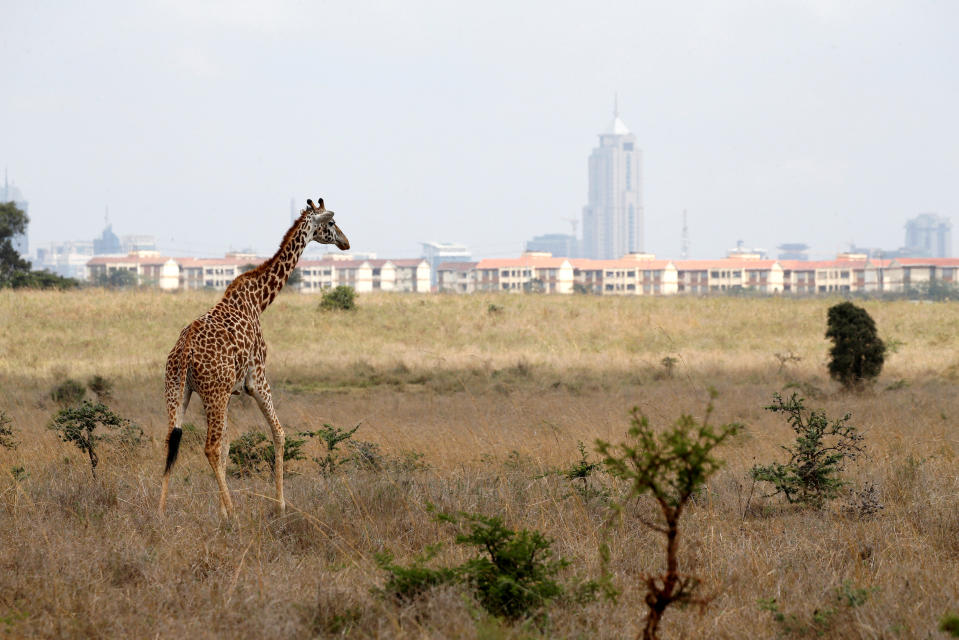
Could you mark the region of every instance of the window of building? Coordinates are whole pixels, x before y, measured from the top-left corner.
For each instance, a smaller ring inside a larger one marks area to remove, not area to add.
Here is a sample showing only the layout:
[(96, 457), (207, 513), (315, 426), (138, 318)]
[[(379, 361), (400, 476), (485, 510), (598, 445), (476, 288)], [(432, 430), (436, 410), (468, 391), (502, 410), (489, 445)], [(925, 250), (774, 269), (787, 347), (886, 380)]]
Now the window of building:
[(719, 271), (711, 271), (710, 273), (710, 277), (715, 278), (719, 278)]
[(624, 143), (623, 144), (623, 150), (626, 151), (633, 151), (635, 145), (631, 142), (626, 142)]

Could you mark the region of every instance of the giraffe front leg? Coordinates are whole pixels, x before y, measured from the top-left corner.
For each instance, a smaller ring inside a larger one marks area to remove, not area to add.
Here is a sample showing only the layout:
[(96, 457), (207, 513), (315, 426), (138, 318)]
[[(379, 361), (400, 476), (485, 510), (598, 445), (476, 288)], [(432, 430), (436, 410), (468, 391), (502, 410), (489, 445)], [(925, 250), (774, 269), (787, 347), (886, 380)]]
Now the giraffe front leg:
[(282, 515), (285, 511), (285, 502), (283, 486), (284, 464), (285, 433), (276, 415), (272, 399), (271, 389), (262, 368), (258, 368), (251, 372), (250, 379), (247, 387), (256, 400), (272, 432), (274, 447), (274, 472), (276, 487), (276, 496), (278, 513)]

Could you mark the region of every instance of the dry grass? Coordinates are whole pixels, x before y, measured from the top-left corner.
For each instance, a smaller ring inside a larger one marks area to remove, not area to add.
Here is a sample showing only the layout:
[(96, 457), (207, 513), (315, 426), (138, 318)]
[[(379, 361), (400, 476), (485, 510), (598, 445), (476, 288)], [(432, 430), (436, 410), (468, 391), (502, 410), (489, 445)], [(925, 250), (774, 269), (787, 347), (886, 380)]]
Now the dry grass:
[[(364, 421), (356, 437), (377, 443), (388, 457), (419, 451), (431, 467), (428, 471), (350, 471), (326, 480), (309, 460), (294, 463), (286, 486), (293, 512), (281, 520), (272, 516), (270, 477), (231, 479), (239, 514), (235, 524), (218, 521), (214, 482), (199, 443), (186, 436), (166, 518), (155, 515), (166, 428), (162, 400), (162, 366), (180, 328), (216, 300), (212, 294), (0, 293), (0, 406), (12, 419), (22, 445), (14, 452), (0, 450), (0, 632), (12, 637), (393, 637), (410, 638), (629, 637), (637, 633), (644, 611), (638, 573), (662, 568), (661, 540), (634, 517), (650, 505), (635, 503), (610, 534), (615, 581), (624, 591), (618, 603), (553, 606), (546, 629), (489, 621), (463, 592), (442, 588), (410, 607), (398, 607), (369, 593), (384, 580), (372, 555), (387, 548), (406, 562), (431, 542), (451, 540), (449, 529), (427, 517), (425, 505), (503, 515), (512, 526), (542, 529), (580, 575), (595, 576), (606, 508), (601, 501), (582, 502), (563, 477), (542, 474), (576, 459), (576, 441), (621, 440), (633, 404), (664, 425), (683, 412), (702, 412), (708, 385), (718, 389), (717, 419), (745, 421), (747, 430), (719, 453), (728, 463), (684, 519), (683, 558), (718, 596), (705, 611), (670, 611), (663, 622), (665, 638), (773, 638), (780, 632), (758, 599), (776, 597), (784, 610), (804, 617), (832, 604), (832, 594), (843, 582), (875, 590), (863, 606), (836, 616), (826, 638), (936, 638), (935, 623), (944, 612), (959, 609), (959, 399), (957, 395), (959, 304), (866, 303), (883, 336), (901, 342), (872, 393), (842, 396), (825, 376), (824, 317), (830, 300), (618, 299), (538, 297), (363, 296), (356, 313), (319, 313), (316, 298), (284, 294), (263, 317), (278, 411), (289, 433), (331, 422), (344, 427)], [(821, 512), (793, 509), (752, 491), (745, 472), (755, 463), (772, 461), (792, 432), (762, 407), (790, 381), (822, 396), (807, 401), (836, 417), (848, 411), (865, 434), (870, 458), (849, 470), (850, 481), (877, 484), (885, 508), (870, 519), (842, 514), (839, 503)], [(68, 376), (85, 380), (96, 373), (116, 382), (112, 408), (139, 423), (153, 440), (134, 454), (105, 450), (94, 481), (83, 458), (44, 427), (56, 409), (48, 394), (55, 381)], [(237, 399), (230, 406), (233, 435), (262, 423), (253, 403)], [(781, 369), (773, 353), (789, 351), (804, 358)], [(671, 379), (659, 363), (667, 354), (679, 360)], [(449, 544), (441, 561), (460, 561), (462, 551)], [(186, 419), (204, 428), (199, 402)], [(16, 481), (8, 469), (20, 465), (27, 475)]]

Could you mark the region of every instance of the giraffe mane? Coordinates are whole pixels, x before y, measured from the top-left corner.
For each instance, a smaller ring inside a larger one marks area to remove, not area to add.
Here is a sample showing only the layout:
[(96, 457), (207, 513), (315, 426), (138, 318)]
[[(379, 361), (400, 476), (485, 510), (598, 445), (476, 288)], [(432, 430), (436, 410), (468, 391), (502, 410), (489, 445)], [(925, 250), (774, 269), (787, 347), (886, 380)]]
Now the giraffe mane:
[(240, 275), (229, 284), (224, 293), (225, 296), (235, 290), (243, 280), (255, 278), (264, 273), (277, 258), (281, 251), (292, 239), (293, 235), (299, 231), (301, 225), (307, 216), (312, 212), (308, 208), (302, 210), (299, 217), (288, 230), (281, 241), (277, 250), (272, 257), (266, 260), (256, 267)]

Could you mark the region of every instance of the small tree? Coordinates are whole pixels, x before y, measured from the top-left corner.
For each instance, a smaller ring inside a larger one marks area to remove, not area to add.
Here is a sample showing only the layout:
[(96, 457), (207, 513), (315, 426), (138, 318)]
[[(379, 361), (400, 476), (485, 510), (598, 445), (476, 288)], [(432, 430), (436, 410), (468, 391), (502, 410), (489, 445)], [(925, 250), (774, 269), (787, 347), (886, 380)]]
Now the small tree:
[(321, 458), (314, 458), (324, 474), (331, 475), (347, 459), (342, 459), (339, 454), (338, 445), (342, 442), (350, 440), (361, 424), (357, 424), (352, 430), (341, 429), (325, 422), (320, 430), (300, 432), (298, 435), (310, 438), (318, 438), (326, 444), (326, 455)]
[(878, 335), (875, 323), (865, 310), (849, 302), (845, 302), (829, 307), (826, 337), (833, 341), (833, 346), (830, 350), (829, 374), (847, 389), (858, 389), (866, 382), (878, 376), (882, 369), (886, 347)]
[(27, 214), (16, 206), (13, 201), (0, 203), (0, 288), (12, 285), (12, 281), (18, 274), (29, 273), (31, 264), (22, 258), (14, 248), (12, 241), (15, 236), (25, 233), (29, 222)]
[[(660, 575), (644, 574), (647, 591), (645, 601), (649, 610), (641, 637), (645, 640), (656, 640), (659, 624), (667, 607), (673, 604), (705, 604), (709, 600), (694, 596), (700, 579), (678, 571), (679, 520), (689, 500), (704, 487), (706, 481), (723, 463), (712, 455), (713, 449), (740, 430), (741, 425), (736, 423), (726, 424), (715, 430), (707, 423), (714, 408), (711, 401), (707, 407), (705, 417), (700, 425), (691, 415), (682, 415), (673, 427), (658, 434), (650, 427), (647, 417), (634, 408), (629, 432), (630, 442), (613, 445), (597, 439), (597, 446), (610, 473), (630, 482), (630, 497), (650, 493), (660, 506), (662, 523), (644, 522), (650, 528), (666, 536), (666, 572)], [(715, 398), (715, 391), (710, 391), (711, 398)]]
[(65, 408), (58, 412), (49, 427), (57, 432), (58, 437), (64, 442), (72, 442), (83, 452), (88, 454), (91, 465), (91, 471), (94, 477), (99, 460), (96, 450), (97, 442), (108, 438), (94, 433), (98, 425), (116, 430), (121, 439), (128, 442), (138, 442), (142, 432), (138, 426), (112, 412), (109, 408), (99, 402), (95, 404), (85, 400), (78, 406)]
[(351, 286), (341, 285), (324, 292), (320, 304), (320, 309), (332, 311), (339, 310), (353, 310), (355, 307), (356, 292)]
[(855, 427), (848, 424), (849, 414), (831, 423), (823, 411), (811, 411), (807, 413), (803, 405), (803, 399), (794, 392), (787, 402), (776, 392), (773, 405), (765, 407), (769, 411), (784, 414), (792, 429), (797, 435), (795, 445), (782, 447), (790, 456), (786, 464), (774, 463), (767, 465), (757, 465), (752, 468), (750, 474), (753, 479), (771, 483), (775, 490), (771, 495), (783, 494), (789, 502), (821, 507), (826, 500), (835, 499), (846, 484), (839, 476), (847, 460), (854, 460), (863, 453), (862, 436)]

